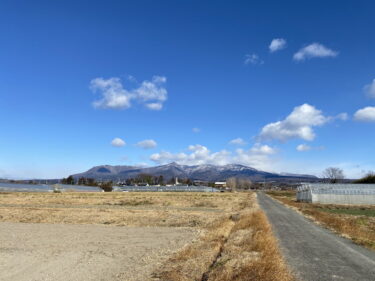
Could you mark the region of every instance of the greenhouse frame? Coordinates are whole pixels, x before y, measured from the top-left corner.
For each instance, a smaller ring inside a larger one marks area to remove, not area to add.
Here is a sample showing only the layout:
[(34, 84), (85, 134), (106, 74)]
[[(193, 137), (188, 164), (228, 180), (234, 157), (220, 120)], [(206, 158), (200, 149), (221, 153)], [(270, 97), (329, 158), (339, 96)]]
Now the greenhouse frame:
[(302, 202), (314, 203), (329, 204), (340, 204), (363, 205), (375, 205), (375, 184), (304, 184), (298, 188), (296, 197), (297, 201)]

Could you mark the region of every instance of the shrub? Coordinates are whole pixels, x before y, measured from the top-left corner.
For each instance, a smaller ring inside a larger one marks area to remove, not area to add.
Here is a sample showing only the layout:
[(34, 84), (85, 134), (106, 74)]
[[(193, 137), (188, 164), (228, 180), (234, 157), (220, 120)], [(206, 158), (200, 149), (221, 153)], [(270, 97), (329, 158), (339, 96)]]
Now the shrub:
[(105, 192), (111, 192), (113, 189), (113, 185), (112, 181), (108, 181), (110, 182), (105, 182), (100, 185), (100, 186), (104, 191)]
[(375, 183), (375, 173), (373, 172), (369, 172), (368, 174), (360, 179), (356, 180), (355, 183), (363, 183), (361, 184), (370, 183)]

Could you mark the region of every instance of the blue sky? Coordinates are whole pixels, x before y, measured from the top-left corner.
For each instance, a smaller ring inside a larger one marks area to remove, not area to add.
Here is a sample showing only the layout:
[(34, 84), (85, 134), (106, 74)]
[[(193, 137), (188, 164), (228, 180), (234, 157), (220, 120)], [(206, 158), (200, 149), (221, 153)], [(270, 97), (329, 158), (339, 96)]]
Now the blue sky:
[(182, 164), (218, 164), (239, 163), (270, 171), (320, 174), (328, 166), (340, 166), (348, 177), (358, 177), (370, 170), (375, 170), (375, 71), (375, 37), (373, 33), (375, 22), (373, 1), (103, 1), (2, 1), (0, 5), (0, 116), (0, 177), (27, 178), (55, 178), (86, 170), (95, 165), (154, 165), (176, 161)]

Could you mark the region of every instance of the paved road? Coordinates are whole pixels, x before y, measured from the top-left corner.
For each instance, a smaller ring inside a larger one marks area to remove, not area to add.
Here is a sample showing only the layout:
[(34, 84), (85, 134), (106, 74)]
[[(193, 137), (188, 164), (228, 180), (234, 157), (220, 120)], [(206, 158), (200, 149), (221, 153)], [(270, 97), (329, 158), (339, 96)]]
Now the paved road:
[(328, 281), (332, 280), (357, 281), (375, 281), (375, 252), (370, 251), (354, 244), (349, 240), (340, 237), (328, 231), (309, 221), (301, 215), (277, 202), (263, 193), (258, 193), (258, 200), (261, 207), (266, 213), (269, 220), (278, 239), (283, 253), (289, 265), (299, 278), (305, 281)]

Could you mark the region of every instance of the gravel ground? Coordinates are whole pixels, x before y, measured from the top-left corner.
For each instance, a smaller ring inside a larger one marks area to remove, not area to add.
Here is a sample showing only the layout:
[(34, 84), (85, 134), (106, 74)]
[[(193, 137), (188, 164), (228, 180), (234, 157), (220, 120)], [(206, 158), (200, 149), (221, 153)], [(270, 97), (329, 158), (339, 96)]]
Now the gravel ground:
[(52, 280), (57, 281), (62, 280), (66, 281), (77, 280), (126, 280), (130, 281), (141, 280), (145, 281), (151, 279), (151, 273), (162, 264), (171, 253), (179, 249), (197, 237), (197, 231), (190, 228), (156, 227), (123, 227), (95, 225), (43, 224), (17, 223), (1, 222), (0, 227), (0, 280), (15, 281), (43, 281)]

